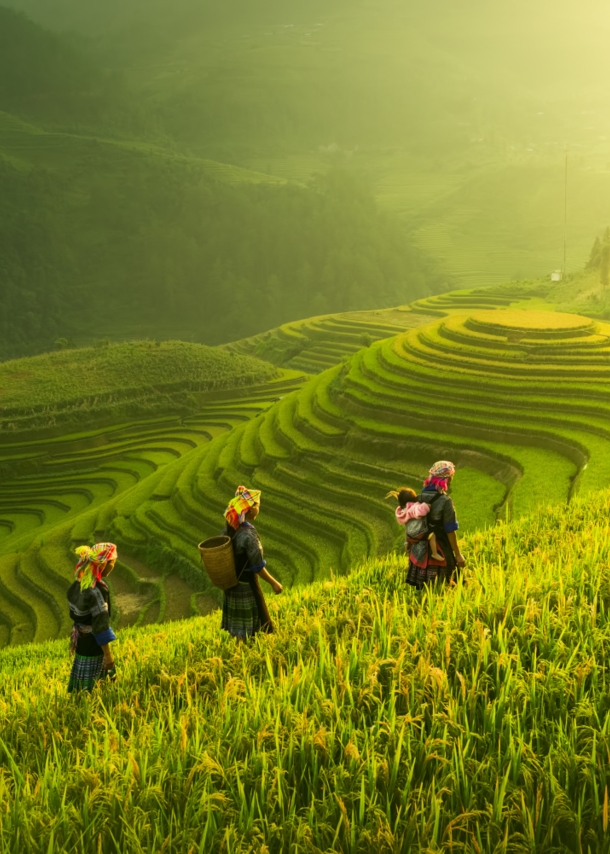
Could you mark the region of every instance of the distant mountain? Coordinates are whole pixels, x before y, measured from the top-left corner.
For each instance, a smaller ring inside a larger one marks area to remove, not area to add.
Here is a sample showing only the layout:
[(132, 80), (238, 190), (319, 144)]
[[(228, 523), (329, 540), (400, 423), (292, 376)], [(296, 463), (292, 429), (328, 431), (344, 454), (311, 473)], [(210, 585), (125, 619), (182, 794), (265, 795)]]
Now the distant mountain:
[(343, 147), (395, 146), (451, 158), (472, 147), (473, 141), (494, 134), (497, 142), (540, 142), (571, 137), (590, 127), (606, 127), (604, 82), (610, 71), (610, 61), (606, 47), (610, 24), (604, 0), (556, 0), (551, 15), (544, 0), (515, 0), (510, 4), (491, 4), (482, 0), (434, 0), (418, 4), (384, 0), (289, 0), (106, 0), (10, 0), (12, 4), (57, 31), (67, 30), (86, 38), (108, 68), (123, 69), (143, 99), (164, 116), (173, 136), (192, 146), (223, 146), (240, 154), (262, 145), (267, 153), (336, 144)]
[(14, 0), (14, 4), (56, 30), (68, 29), (79, 39), (87, 38), (106, 67), (122, 71), (145, 103), (152, 106), (169, 133), (183, 144), (228, 159), (251, 154), (253, 149), (269, 152), (333, 145), (350, 148), (374, 145), (408, 146), (426, 151), (468, 146), (470, 133), (464, 122), (477, 120), (479, 109), (471, 103), (471, 91), (478, 83), (467, 64), (430, 40), (419, 15), (399, 10), (387, 0), (380, 0), (379, 10), (361, 1), (331, 0), (327, 2), (223, 0), (202, 3), (197, 0), (128, 0), (101, 4), (87, 0)]
[(163, 134), (147, 131), (149, 105), (140, 109), (121, 80), (121, 70), (104, 71), (96, 54), (85, 52), (86, 40), (48, 32), (16, 11), (0, 8), (0, 358), (49, 349), (57, 337), (83, 344), (104, 338), (181, 337), (212, 344), (254, 334), (282, 322), (310, 313), (373, 307), (407, 301), (448, 286), (449, 282), (407, 238), (403, 228), (391, 217), (380, 215), (369, 191), (350, 175), (339, 170), (308, 185), (201, 157), (178, 154), (175, 146), (163, 147)]
[(124, 133), (144, 130), (146, 126), (143, 117), (145, 112), (129, 96), (117, 72), (106, 72), (83, 50), (73, 46), (67, 38), (48, 31), (14, 10), (0, 6), (0, 110), (38, 121), (47, 126), (76, 129), (80, 128), (103, 127)]
[(89, 136), (45, 131), (5, 113), (0, 114), (0, 358), (43, 351), (63, 337), (82, 345), (109, 338), (183, 338), (213, 344), (251, 335), (311, 311), (321, 313), (402, 303), (449, 286), (449, 280), (407, 239), (403, 228), (390, 216), (380, 214), (370, 193), (346, 173), (334, 172), (310, 186), (282, 182), (270, 176), (211, 161), (182, 157), (151, 145)]
[(447, 286), (457, 276), (465, 286), (547, 274), (561, 264), (563, 253), (564, 142), (570, 140), (568, 267), (573, 271), (585, 261), (592, 235), (610, 221), (609, 121), (605, 102), (607, 14), (601, 0), (558, 0), (551, 16), (542, 0), (517, 0), (506, 7), (473, 0), (405, 4), (396, 0), (97, 0), (4, 0), (53, 30), (53, 34), (4, 9), (16, 47), (0, 51), (2, 94), (0, 99), (1, 217), (4, 278), (4, 354), (16, 355), (49, 346), (57, 335), (83, 342), (81, 318), (96, 316), (95, 333), (105, 337), (186, 337), (207, 343), (244, 337), (301, 316), (402, 303)]

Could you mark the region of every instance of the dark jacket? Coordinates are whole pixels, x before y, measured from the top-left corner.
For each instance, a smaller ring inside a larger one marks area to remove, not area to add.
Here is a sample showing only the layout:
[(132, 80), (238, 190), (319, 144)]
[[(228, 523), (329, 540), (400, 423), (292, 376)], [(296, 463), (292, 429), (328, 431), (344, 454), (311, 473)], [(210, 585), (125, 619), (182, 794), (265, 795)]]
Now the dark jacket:
[[(434, 489), (423, 489), (416, 501), (431, 503), (431, 510), (427, 517), (429, 530), (434, 533), (446, 559), (448, 568), (453, 571), (456, 566), (454, 554), (448, 539), (448, 534), (459, 529), (459, 524), (456, 517), (455, 507), (452, 500), (447, 494), (440, 494)], [(432, 503), (430, 500), (432, 496), (438, 496)]]
[(77, 655), (90, 657), (103, 655), (103, 651), (100, 647), (117, 639), (110, 625), (111, 610), (110, 595), (107, 585), (100, 579), (95, 587), (81, 590), (79, 581), (75, 581), (69, 588), (67, 594), (71, 618), (75, 624), (80, 626), (91, 627), (91, 632), (79, 632), (76, 650)]
[(234, 552), (235, 564), (237, 577), (242, 581), (246, 581), (245, 573), (258, 573), (267, 565), (264, 559), (262, 545), (255, 527), (250, 522), (245, 522), (236, 530), (227, 525), (223, 534), (231, 538)]

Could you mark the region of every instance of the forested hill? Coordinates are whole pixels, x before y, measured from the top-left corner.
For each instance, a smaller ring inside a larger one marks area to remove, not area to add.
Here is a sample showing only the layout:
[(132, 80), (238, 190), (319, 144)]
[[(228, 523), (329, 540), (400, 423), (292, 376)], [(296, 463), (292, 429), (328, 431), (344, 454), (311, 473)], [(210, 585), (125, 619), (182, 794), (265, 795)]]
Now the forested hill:
[(0, 0), (58, 34), (69, 33), (71, 45), (97, 60), (105, 72), (125, 82), (153, 129), (144, 138), (168, 138), (182, 152), (305, 183), (337, 160), (367, 178), (380, 205), (401, 218), (414, 243), (431, 255), (466, 288), (546, 275), (562, 263), (564, 147), (570, 148), (568, 266), (572, 272), (584, 264), (592, 235), (610, 220), (610, 175), (607, 145), (610, 129), (605, 82), (610, 72), (609, 20), (606, 0), (556, 0), (551, 15), (544, 0), (515, 0), (507, 5), (476, 0), (405, 3), (400, 0), (51, 0)]
[[(48, 33), (13, 11), (0, 8), (0, 273), (0, 359), (49, 350), (60, 337), (81, 345), (107, 338), (184, 338), (211, 345), (244, 337), (309, 314), (401, 304), (449, 286), (449, 277), (439, 274), (422, 251), (415, 249), (397, 220), (378, 212), (369, 188), (339, 168), (304, 184), (178, 152), (153, 131), (137, 138), (133, 125), (121, 124), (121, 110), (130, 111), (133, 97), (119, 81), (113, 91), (111, 78), (69, 41)], [(134, 107), (134, 121), (147, 124), (146, 112)], [(116, 105), (108, 93), (117, 92)]]
[[(193, 145), (252, 153), (252, 148), (304, 150), (312, 146), (397, 146), (445, 157), (473, 150), (472, 141), (529, 144), (567, 138), (572, 130), (583, 132), (592, 124), (599, 134), (607, 123), (601, 111), (608, 66), (604, 0), (585, 0), (581, 8), (571, 0), (556, 0), (552, 17), (544, 0), (517, 0), (505, 5), (476, 0), (437, 0), (409, 4), (387, 0), (205, 0), (3, 0), (57, 31), (71, 31), (88, 40), (107, 66), (124, 70), (144, 101), (150, 102), (172, 124), (172, 135)], [(579, 88), (586, 86), (586, 103)]]
[[(45, 351), (61, 336), (81, 345), (107, 338), (176, 337), (212, 344), (244, 337), (307, 314), (405, 303), (446, 285), (423, 254), (407, 243), (399, 225), (377, 212), (373, 200), (346, 175), (336, 174), (312, 187), (248, 181), (248, 174), (229, 168), (223, 177), (209, 164), (87, 139), (51, 140), (18, 127), (18, 135), (32, 141), (24, 169), (7, 159), (0, 160), (0, 180), (5, 191), (0, 197), (0, 351), (2, 357)], [(51, 169), (33, 162), (57, 158)]]
[(467, 145), (469, 133), (463, 122), (475, 118), (477, 112), (469, 102), (469, 87), (475, 80), (450, 53), (431, 44), (421, 27), (420, 14), (397, 21), (393, 0), (379, 0), (379, 11), (359, 0), (292, 0), (288, 3), (277, 0), (208, 0), (125, 0), (101, 3), (90, 0), (5, 0), (54, 30), (76, 32), (108, 68), (125, 73), (142, 101), (151, 105), (173, 137), (197, 152), (204, 148), (225, 160), (252, 156), (254, 150), (276, 154), (279, 150), (302, 150), (335, 144), (352, 148), (364, 145), (408, 145), (422, 151)]
[(71, 42), (45, 29), (14, 10), (0, 6), (0, 109), (42, 123), (47, 127), (67, 129), (104, 127), (116, 133), (145, 132), (155, 123), (145, 118), (150, 112), (129, 96), (118, 71), (106, 72), (83, 50), (73, 46)]
[(406, 5), (395, 0), (106, 0), (0, 0), (30, 15), (37, 25), (4, 9), (0, 33), (0, 358), (47, 350), (59, 336), (83, 345), (91, 338), (183, 338), (210, 344), (239, 339), (296, 319), (317, 314), (408, 303), (433, 291), (545, 276), (563, 263), (564, 141), (570, 140), (568, 271), (584, 264), (592, 236), (610, 221), (609, 123), (604, 84), (609, 69), (603, 0), (589, 0), (576, 12), (573, 0), (558, 0), (552, 17), (541, 0), (518, 0), (506, 7), (477, 0)]

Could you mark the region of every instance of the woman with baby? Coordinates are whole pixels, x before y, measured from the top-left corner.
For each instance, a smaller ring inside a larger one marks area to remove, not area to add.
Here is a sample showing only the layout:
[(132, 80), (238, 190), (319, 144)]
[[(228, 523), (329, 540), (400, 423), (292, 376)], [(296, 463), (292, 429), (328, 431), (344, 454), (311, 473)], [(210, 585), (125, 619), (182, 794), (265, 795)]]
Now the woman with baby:
[(459, 527), (453, 502), (447, 493), (455, 473), (455, 465), (448, 461), (439, 461), (433, 465), (419, 495), (409, 488), (403, 488), (387, 495), (397, 499), (399, 505), (396, 510), (397, 521), (405, 526), (406, 536), (405, 548), (409, 556), (409, 564), (406, 582), (419, 589), (432, 582), (453, 583), (456, 568), (462, 568), (466, 562), (459, 548), (456, 532)]

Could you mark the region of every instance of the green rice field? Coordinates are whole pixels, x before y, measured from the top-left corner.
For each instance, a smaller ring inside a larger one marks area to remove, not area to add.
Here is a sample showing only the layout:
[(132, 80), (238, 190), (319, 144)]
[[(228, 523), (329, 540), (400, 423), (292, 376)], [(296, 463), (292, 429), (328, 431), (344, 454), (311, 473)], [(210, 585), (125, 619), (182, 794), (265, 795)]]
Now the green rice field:
[[(362, 348), (348, 360), (313, 377), (304, 388), (282, 399), (271, 409), (199, 452), (200, 465), (192, 482), (181, 479), (167, 504), (167, 519), (186, 514), (199, 524), (189, 534), (173, 522), (169, 540), (184, 556), (197, 530), (212, 535), (234, 483), (247, 482), (263, 490), (263, 511), (258, 524), (273, 565), (283, 583), (305, 583), (331, 572), (343, 573), (363, 555), (374, 556), (393, 548), (397, 534), (384, 494), (401, 483), (417, 488), (434, 458), (451, 458), (459, 465), (453, 494), (464, 531), (493, 525), (497, 519), (529, 513), (542, 503), (566, 502), (578, 492), (592, 492), (608, 483), (607, 381), (610, 327), (588, 318), (561, 313), (507, 308), (508, 298), (498, 297), (494, 308), (469, 309), (480, 297), (466, 293), (428, 301), (412, 309), (429, 312), (453, 305), (447, 316)], [(146, 507), (120, 524), (123, 536), (138, 538), (138, 528), (157, 530), (161, 512), (155, 507), (154, 522), (146, 521)], [(299, 526), (291, 523), (295, 499), (299, 508)]]
[[(62, 637), (70, 629), (65, 597), (74, 564), (74, 546), (108, 537), (117, 512), (127, 517), (145, 501), (157, 502), (167, 499), (193, 452), (268, 408), (277, 397), (299, 386), (303, 374), (214, 350), (211, 359), (201, 361), (201, 353), (211, 349), (193, 345), (112, 346), (106, 350), (80, 350), (6, 363), (0, 367), (9, 379), (29, 367), (26, 383), (35, 383), (48, 398), (38, 410), (24, 406), (17, 389), (12, 396), (17, 411), (4, 430), (0, 453), (0, 646)], [(210, 611), (217, 604), (194, 561), (185, 562), (148, 534), (145, 548), (121, 549), (121, 557), (112, 581), (118, 627), (177, 619)], [(148, 372), (155, 386), (143, 383), (130, 393), (129, 386), (115, 380), (123, 377), (130, 385)], [(61, 424), (62, 415), (85, 425), (78, 433)], [(100, 396), (93, 395), (93, 382), (100, 379)], [(75, 394), (61, 399), (65, 387)], [(153, 415), (160, 408), (175, 414)], [(65, 378), (73, 375), (73, 387)]]
[[(534, 282), (489, 289), (458, 291), (390, 310), (310, 318), (212, 352), (217, 363), (199, 345), (126, 345), (5, 363), (7, 399), (14, 401), (13, 426), (5, 429), (0, 464), (0, 646), (50, 640), (69, 632), (64, 590), (72, 575), (75, 545), (102, 540), (117, 542), (121, 558), (112, 581), (120, 628), (164, 622), (209, 612), (220, 601), (198, 562), (197, 543), (220, 532), (225, 505), (240, 482), (263, 490), (263, 504), (258, 526), (273, 572), (287, 588), (346, 574), (355, 564), (401, 549), (401, 535), (384, 494), (403, 484), (417, 489), (434, 459), (453, 458), (459, 469), (452, 488), (462, 533), (488, 529), (498, 521), (529, 514), (545, 503), (565, 503), (607, 485), (609, 452), (607, 380), (610, 326), (601, 320), (553, 311), (544, 287)], [(44, 405), (29, 408), (19, 379), (26, 362), (39, 367), (26, 378), (38, 380)], [(72, 372), (79, 394), (69, 399), (61, 389)], [(66, 414), (84, 423), (77, 433), (61, 425)], [(200, 375), (188, 360), (206, 354)], [(53, 359), (65, 366), (63, 372), (50, 370)], [(91, 397), (99, 377), (100, 396)], [(121, 368), (131, 358), (133, 370)]]
[(43, 355), (0, 363), (0, 439), (8, 439), (28, 429), (53, 428), (61, 424), (99, 423), (139, 411), (149, 412), (165, 407), (166, 411), (185, 403), (186, 395), (263, 383), (277, 374), (268, 363), (251, 358), (236, 359), (234, 355), (218, 348), (178, 341), (138, 341), (93, 348), (66, 349)]
[(153, 851), (254, 853), (317, 852), (406, 854), (413, 851), (515, 852), (604, 854), (609, 851), (608, 694), (606, 659), (610, 649), (608, 560), (610, 495), (604, 490), (594, 502), (576, 499), (570, 507), (541, 505), (532, 516), (465, 537), (466, 575), (454, 589), (417, 593), (404, 587), (404, 558), (392, 557), (353, 567), (352, 573), (298, 587), (269, 602), (277, 633), (243, 645), (220, 632), (218, 614), (160, 626), (124, 629), (115, 645), (120, 677), (115, 684), (100, 685), (92, 696), (66, 700), (69, 665), (66, 640), (0, 651), (0, 830), (0, 852), (140, 854)]

